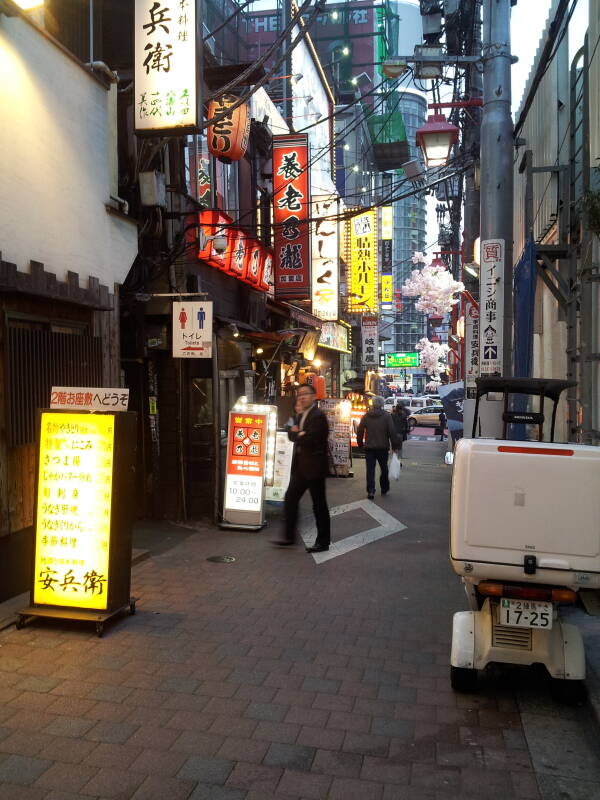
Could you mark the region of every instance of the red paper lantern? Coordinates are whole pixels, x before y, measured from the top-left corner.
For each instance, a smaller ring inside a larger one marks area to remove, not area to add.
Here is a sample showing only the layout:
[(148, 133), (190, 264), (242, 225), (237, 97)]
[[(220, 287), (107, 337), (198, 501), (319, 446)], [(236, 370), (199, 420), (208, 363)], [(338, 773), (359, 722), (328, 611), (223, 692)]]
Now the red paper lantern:
[(263, 253), (260, 282), (259, 287), (264, 291), (269, 291), (273, 282), (273, 252), (263, 246)]
[(211, 153), (224, 163), (241, 160), (245, 155), (248, 144), (250, 128), (250, 115), (246, 102), (231, 111), (228, 110), (240, 99), (233, 95), (227, 94), (210, 102), (208, 112), (209, 119), (226, 114), (223, 118), (208, 126), (208, 146)]
[(247, 239), (246, 254), (246, 269), (245, 280), (249, 283), (255, 286), (259, 284), (261, 275), (261, 251), (262, 247), (260, 243), (256, 240), (249, 238)]

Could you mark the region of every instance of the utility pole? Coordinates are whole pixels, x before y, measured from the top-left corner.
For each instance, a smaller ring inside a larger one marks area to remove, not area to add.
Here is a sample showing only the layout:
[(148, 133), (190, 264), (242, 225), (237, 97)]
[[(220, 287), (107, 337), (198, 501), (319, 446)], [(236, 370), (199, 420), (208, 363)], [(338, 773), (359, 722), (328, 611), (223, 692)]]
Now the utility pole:
[[(472, 262), (475, 240), (480, 236), (480, 194), (479, 187), (476, 181), (476, 165), (467, 170), (465, 177), (464, 229), (464, 262)], [(464, 150), (467, 157), (472, 156), (479, 170), (480, 146), (481, 108), (473, 105), (465, 119)], [(481, 55), (481, 25), (480, 0), (470, 0), (464, 4), (468, 9), (468, 13), (472, 14), (474, 19), (473, 28), (474, 32), (472, 51), (466, 55)], [(478, 65), (473, 64), (468, 67), (466, 83), (466, 96), (470, 99), (478, 99), (482, 97), (482, 76)], [(476, 281), (463, 272), (461, 279), (473, 294), (473, 289), (477, 290)]]
[(495, 374), (511, 376), (512, 332), (513, 170), (513, 126), (511, 112), (510, 0), (484, 0), (483, 9), (483, 101), (481, 136), (481, 238), (480, 299), (480, 374)]

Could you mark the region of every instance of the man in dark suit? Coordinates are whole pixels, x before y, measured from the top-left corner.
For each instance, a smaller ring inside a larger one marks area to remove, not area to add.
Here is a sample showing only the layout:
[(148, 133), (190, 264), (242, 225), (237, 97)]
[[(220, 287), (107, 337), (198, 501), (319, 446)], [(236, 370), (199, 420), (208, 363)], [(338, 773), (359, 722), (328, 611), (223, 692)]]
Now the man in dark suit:
[(319, 552), (328, 551), (330, 543), (330, 516), (326, 498), (325, 479), (328, 473), (328, 424), (326, 416), (316, 405), (316, 392), (312, 385), (304, 384), (297, 390), (297, 414), (288, 435), (295, 444), (292, 462), (291, 476), (284, 503), (285, 527), (283, 538), (273, 542), (282, 545), (291, 545), (295, 543), (299, 501), (306, 490), (310, 491), (317, 528), (317, 535), (314, 545), (305, 547), (308, 552)]

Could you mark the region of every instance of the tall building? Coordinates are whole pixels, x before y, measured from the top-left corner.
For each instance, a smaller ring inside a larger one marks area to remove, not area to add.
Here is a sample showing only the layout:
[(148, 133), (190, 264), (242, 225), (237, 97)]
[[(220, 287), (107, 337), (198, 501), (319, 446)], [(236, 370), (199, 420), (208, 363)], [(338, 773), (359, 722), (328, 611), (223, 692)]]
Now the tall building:
[[(424, 251), (427, 244), (426, 237), (426, 199), (420, 193), (395, 201), (394, 208), (393, 273), (395, 292), (400, 292), (403, 284), (415, 267), (411, 260), (415, 251)], [(420, 338), (427, 335), (427, 316), (414, 310), (414, 298), (403, 298), (401, 311), (397, 309), (394, 325), (392, 341), (385, 349), (389, 349), (392, 343), (394, 351), (413, 351)], [(416, 158), (418, 149), (415, 143), (416, 130), (426, 121), (427, 101), (424, 94), (415, 89), (408, 88), (403, 91), (400, 107), (410, 148), (410, 158)], [(407, 191), (412, 187), (409, 183)]]

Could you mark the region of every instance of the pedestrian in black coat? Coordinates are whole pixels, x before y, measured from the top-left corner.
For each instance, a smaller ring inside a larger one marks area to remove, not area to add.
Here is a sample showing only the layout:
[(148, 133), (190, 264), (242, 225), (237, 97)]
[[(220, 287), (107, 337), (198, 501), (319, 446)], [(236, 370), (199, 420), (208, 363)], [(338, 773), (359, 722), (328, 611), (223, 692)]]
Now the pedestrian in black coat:
[(326, 498), (325, 481), (328, 471), (328, 439), (329, 431), (326, 415), (316, 406), (316, 391), (309, 383), (300, 386), (297, 392), (297, 413), (294, 419), (294, 423), (288, 432), (288, 437), (294, 444), (290, 481), (284, 500), (285, 527), (283, 537), (272, 542), (281, 545), (290, 545), (295, 544), (299, 502), (306, 490), (310, 491), (317, 528), (317, 535), (314, 544), (306, 547), (308, 552), (317, 552), (328, 551), (330, 544), (330, 516)]
[(391, 417), (397, 437), (397, 442), (398, 446), (394, 449), (402, 459), (402, 443), (408, 439), (408, 419), (409, 413), (407, 408), (401, 403), (397, 403), (394, 407), (391, 413)]
[(444, 411), (439, 412), (439, 428), (438, 428), (440, 436), (440, 441), (444, 441), (445, 432), (447, 425), (447, 417)]
[(401, 441), (397, 435), (391, 416), (384, 408), (384, 397), (377, 396), (372, 399), (372, 408), (362, 417), (357, 430), (357, 445), (362, 448), (364, 439), (365, 448), (367, 495), (368, 499), (373, 499), (375, 492), (375, 473), (376, 463), (379, 463), (380, 471), (380, 486), (382, 495), (386, 495), (390, 487), (388, 471), (388, 456), (390, 445), (395, 450)]

